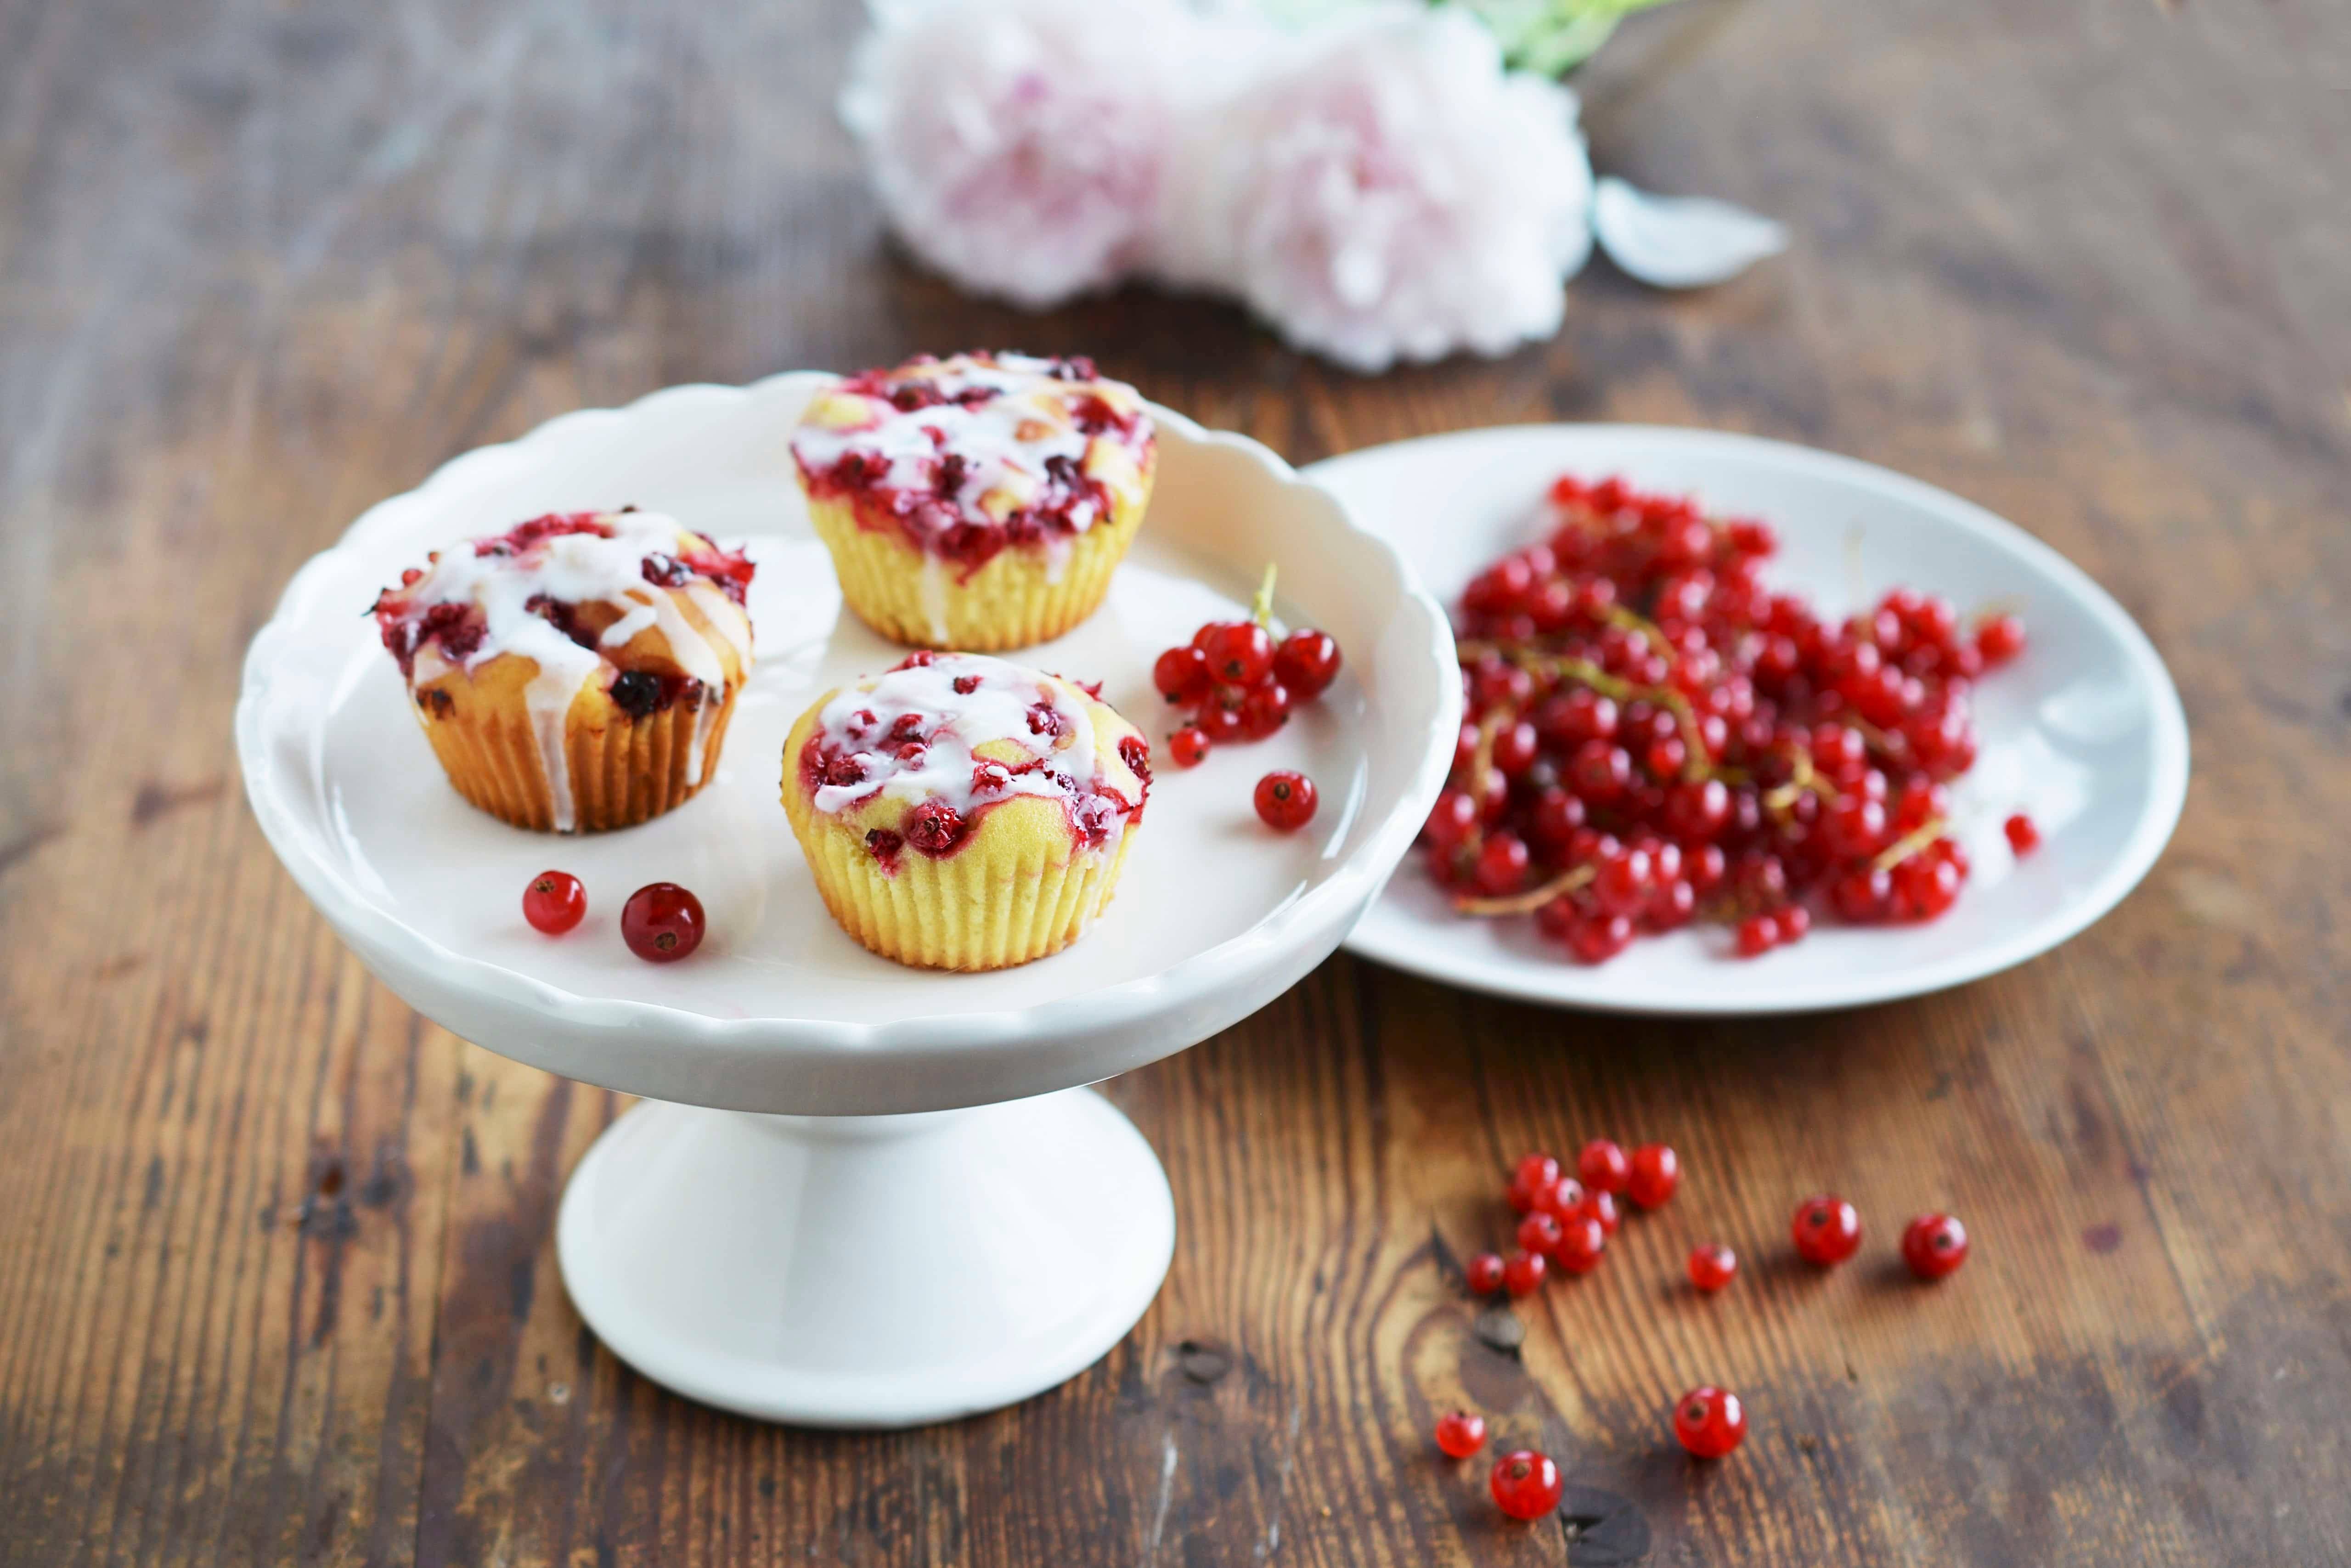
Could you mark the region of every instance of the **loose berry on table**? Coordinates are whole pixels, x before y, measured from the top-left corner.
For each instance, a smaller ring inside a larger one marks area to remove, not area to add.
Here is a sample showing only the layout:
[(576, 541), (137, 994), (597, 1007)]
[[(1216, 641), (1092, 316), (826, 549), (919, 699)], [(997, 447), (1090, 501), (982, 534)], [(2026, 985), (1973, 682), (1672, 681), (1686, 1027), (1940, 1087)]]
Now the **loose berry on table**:
[(1694, 1287), (1701, 1291), (1713, 1292), (1726, 1287), (1735, 1277), (1738, 1259), (1732, 1249), (1719, 1243), (1700, 1244), (1692, 1249), (1687, 1261), (1688, 1275)]
[(1458, 1459), (1468, 1458), (1484, 1446), (1487, 1437), (1487, 1425), (1482, 1416), (1466, 1410), (1455, 1410), (1440, 1418), (1435, 1428), (1435, 1441), (1440, 1451), (1449, 1458)]
[(1680, 1170), (1677, 1154), (1669, 1146), (1658, 1143), (1641, 1145), (1631, 1154), (1626, 1194), (1636, 1206), (1646, 1209), (1657, 1208), (1671, 1199), (1678, 1184)]
[(1967, 1260), (1970, 1243), (1966, 1228), (1956, 1217), (1940, 1213), (1930, 1213), (1915, 1218), (1906, 1228), (1901, 1239), (1901, 1255), (1913, 1274), (1923, 1280), (1939, 1280), (1957, 1270)]
[(1557, 1245), (1562, 1234), (1562, 1223), (1559, 1217), (1540, 1208), (1525, 1215), (1519, 1223), (1515, 1235), (1519, 1247), (1529, 1253), (1546, 1254)]
[(694, 894), (674, 883), (659, 882), (640, 888), (629, 897), (622, 911), (621, 928), (624, 942), (634, 954), (648, 962), (665, 963), (685, 958), (697, 948), (705, 934), (705, 911)]
[(1519, 1449), (1499, 1459), (1490, 1476), (1489, 1490), (1498, 1507), (1511, 1519), (1529, 1522), (1556, 1511), (1563, 1493), (1563, 1482), (1555, 1462), (1540, 1452)]
[(1573, 1176), (1562, 1176), (1545, 1186), (1535, 1188), (1532, 1202), (1536, 1209), (1562, 1220), (1582, 1211), (1588, 1201), (1586, 1190), (1579, 1179)]
[(1599, 1221), (1588, 1213), (1581, 1213), (1560, 1222), (1561, 1234), (1550, 1255), (1561, 1269), (1572, 1274), (1588, 1273), (1599, 1262), (1607, 1244), (1607, 1236)]
[(1548, 1153), (1534, 1152), (1522, 1156), (1514, 1167), (1507, 1191), (1513, 1207), (1522, 1214), (1538, 1206), (1540, 1195), (1559, 1178), (1560, 1169), (1559, 1162)]
[(1502, 1283), (1510, 1296), (1522, 1297), (1532, 1293), (1542, 1285), (1546, 1272), (1546, 1262), (1543, 1254), (1515, 1249), (1504, 1259)]
[(1621, 1211), (1614, 1195), (1603, 1190), (1593, 1190), (1589, 1193), (1575, 1211), (1598, 1222), (1604, 1236), (1613, 1238), (1617, 1232), (1621, 1223)]
[(1255, 787), (1254, 802), (1258, 815), (1270, 827), (1280, 831), (1293, 831), (1304, 826), (1314, 816), (1318, 794), (1311, 780), (1296, 771), (1278, 770), (1265, 775)]
[(1179, 768), (1187, 768), (1195, 767), (1204, 760), (1211, 748), (1211, 742), (1206, 731), (1196, 725), (1186, 725), (1170, 733), (1167, 741), (1168, 754)]
[(1622, 1194), (1629, 1180), (1630, 1162), (1623, 1148), (1612, 1140), (1604, 1138), (1589, 1141), (1578, 1155), (1577, 1174), (1588, 1189)]
[(1673, 1416), (1674, 1434), (1683, 1448), (1694, 1457), (1710, 1459), (1724, 1457), (1738, 1448), (1746, 1434), (1747, 1417), (1737, 1394), (1710, 1385), (1702, 1385), (1688, 1392), (1677, 1402)]
[(1465, 1286), (1472, 1295), (1490, 1296), (1503, 1288), (1506, 1262), (1499, 1253), (1486, 1252), (1473, 1256), (1464, 1267)]
[(1792, 1221), (1792, 1235), (1798, 1254), (1807, 1261), (1823, 1267), (1837, 1265), (1850, 1259), (1859, 1248), (1862, 1231), (1860, 1218), (1854, 1206), (1832, 1193), (1810, 1197), (1797, 1208)]
[(521, 903), (526, 920), (536, 929), (548, 935), (562, 935), (578, 926), (588, 906), (583, 886), (579, 878), (568, 873), (552, 870), (541, 873), (528, 885)]

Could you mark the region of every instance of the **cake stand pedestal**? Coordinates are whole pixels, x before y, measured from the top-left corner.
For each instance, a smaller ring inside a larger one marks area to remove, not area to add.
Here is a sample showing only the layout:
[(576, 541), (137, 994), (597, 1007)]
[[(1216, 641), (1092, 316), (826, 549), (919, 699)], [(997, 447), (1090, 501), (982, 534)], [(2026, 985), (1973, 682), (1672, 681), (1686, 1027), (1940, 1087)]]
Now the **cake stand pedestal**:
[(759, 1418), (820, 1427), (895, 1427), (948, 1419), (1011, 1404), (1061, 1383), (1101, 1357), (1131, 1329), (1155, 1293), (1173, 1257), (1174, 1213), (1170, 1189), (1154, 1152), (1130, 1122), (1096, 1092), (1079, 1088), (983, 1108), (890, 1116), (826, 1117), (758, 1114), (645, 1102), (600, 1136), (569, 1180), (556, 1234), (563, 1281), (583, 1318), (615, 1354), (646, 1376), (695, 1399)]

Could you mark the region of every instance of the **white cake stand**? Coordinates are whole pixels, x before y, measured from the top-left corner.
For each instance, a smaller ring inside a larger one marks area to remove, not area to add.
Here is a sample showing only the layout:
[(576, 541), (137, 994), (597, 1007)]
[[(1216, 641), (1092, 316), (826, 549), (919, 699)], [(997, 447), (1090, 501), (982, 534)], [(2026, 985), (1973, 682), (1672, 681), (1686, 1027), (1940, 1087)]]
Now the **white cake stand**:
[[(822, 375), (800, 371), (745, 388), (675, 387), (622, 410), (580, 412), (447, 465), (420, 488), (377, 506), (298, 574), (249, 653), (236, 724), (240, 758), (256, 816), (296, 881), (375, 974), (413, 1007), (465, 1039), (545, 1070), (647, 1097), (594, 1145), (566, 1189), (556, 1238), (565, 1283), (586, 1322), (632, 1366), (689, 1397), (766, 1419), (841, 1427), (911, 1426), (1002, 1406), (1066, 1380), (1121, 1339), (1153, 1298), (1173, 1255), (1173, 1201), (1155, 1156), (1131, 1124), (1084, 1085), (1183, 1049), (1262, 1007), (1333, 950), (1405, 851), (1442, 782), (1458, 718), (1458, 685), (1445, 619), (1384, 546), (1265, 448), (1160, 410), (1161, 476), (1146, 526), (1101, 613), (1026, 660), (1086, 680), (1156, 737), (1169, 726), (1148, 676), (1152, 658), (1210, 616), (1236, 614), (1268, 559), (1280, 566), (1282, 615), (1331, 631), (1348, 660), (1340, 683), (1278, 737), (1159, 777), (1113, 908), (1070, 952), (1002, 974), (953, 977), (903, 968), (863, 952), (825, 916), (778, 803), (782, 735), (816, 694), (901, 656), (845, 613), (790, 475), (788, 434)], [(634, 502), (753, 549), (758, 662), (712, 784), (684, 808), (635, 830), (574, 840), (505, 828), (447, 789), (361, 608), (429, 549), (540, 513)], [(627, 954), (614, 919), (628, 893), (655, 879), (683, 882), (704, 900), (712, 933), (692, 959), (655, 968)], [(1258, 824), (1248, 802), (1255, 778), (1271, 767), (1301, 767), (1322, 786), (1323, 809), (1304, 832), (1279, 838)], [(550, 865), (581, 876), (591, 902), (587, 922), (562, 939), (539, 936), (519, 916), (521, 889)]]

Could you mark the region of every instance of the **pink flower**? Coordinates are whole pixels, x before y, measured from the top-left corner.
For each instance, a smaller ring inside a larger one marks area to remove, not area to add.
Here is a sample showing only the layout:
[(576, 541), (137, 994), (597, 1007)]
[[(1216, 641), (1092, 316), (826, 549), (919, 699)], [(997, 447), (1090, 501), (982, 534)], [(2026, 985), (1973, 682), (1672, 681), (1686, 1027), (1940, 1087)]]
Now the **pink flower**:
[(1176, 0), (900, 0), (879, 7), (875, 28), (857, 50), (841, 99), (841, 115), (865, 152), (882, 205), (896, 233), (918, 256), (964, 287), (1039, 309), (1115, 281), (1141, 257), (1176, 133), (1171, 63), (1192, 25)]
[(1564, 282), (1589, 253), (1592, 181), (1572, 92), (1543, 78), (1505, 72), (1492, 35), (1462, 12), (1396, 6), (1317, 30), (1192, 125), (1192, 138), (1168, 173), (1152, 264), (1171, 283), (1234, 291), (1293, 343), (1367, 372), (1467, 349), (1492, 356), (1556, 333), (1564, 313)]

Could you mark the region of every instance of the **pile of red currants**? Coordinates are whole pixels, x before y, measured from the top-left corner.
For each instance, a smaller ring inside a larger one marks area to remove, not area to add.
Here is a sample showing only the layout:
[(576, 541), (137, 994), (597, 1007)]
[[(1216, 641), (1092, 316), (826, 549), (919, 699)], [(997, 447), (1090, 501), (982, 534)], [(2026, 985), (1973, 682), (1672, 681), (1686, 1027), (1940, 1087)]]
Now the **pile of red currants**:
[(1708, 518), (1689, 500), (1562, 476), (1549, 493), (1557, 525), (1548, 540), (1496, 561), (1465, 590), (1457, 630), (1467, 707), (1451, 777), (1423, 832), (1431, 873), (1468, 915), (1527, 915), (1586, 963), (1613, 957), (1642, 932), (1667, 932), (1702, 918), (1734, 928), (1736, 951), (1750, 957), (1804, 936), (1813, 918), (1802, 896), (1819, 889), (1838, 916), (1859, 923), (1933, 919), (1951, 907), (1970, 870), (1965, 850), (1947, 833), (1949, 783), (1974, 764), (1978, 746), (1969, 700), (1974, 680), (2022, 651), (2024, 629), (2013, 616), (1994, 612), (1966, 627), (1949, 601), (1900, 589), (1844, 622), (1823, 622), (1800, 597), (1771, 591), (1761, 575), (1777, 543), (1766, 523)]

